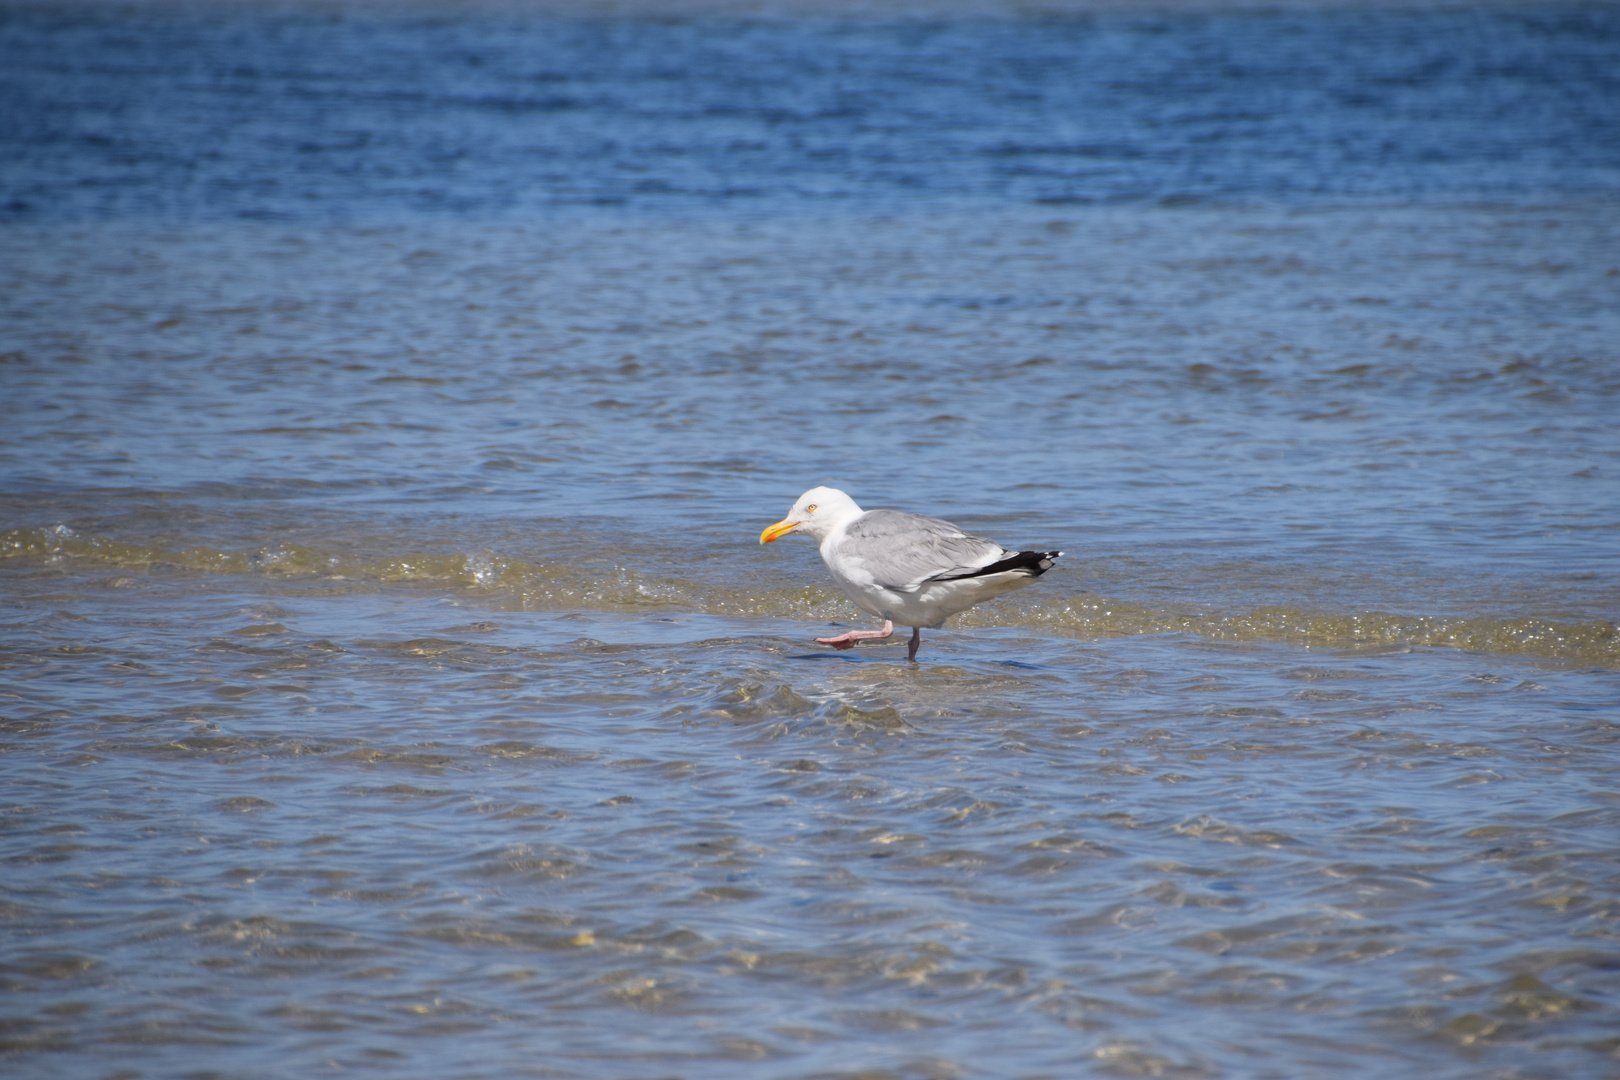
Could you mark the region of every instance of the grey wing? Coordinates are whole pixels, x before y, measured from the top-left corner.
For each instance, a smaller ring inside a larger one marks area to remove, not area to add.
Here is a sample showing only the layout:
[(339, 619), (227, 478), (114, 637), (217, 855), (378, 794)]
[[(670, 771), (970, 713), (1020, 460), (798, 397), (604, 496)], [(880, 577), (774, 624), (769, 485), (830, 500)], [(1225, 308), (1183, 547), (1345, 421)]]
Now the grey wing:
[(858, 558), (878, 586), (909, 593), (928, 580), (967, 576), (1001, 559), (1007, 552), (997, 543), (969, 535), (949, 522), (927, 516), (891, 510), (873, 510), (861, 516), (847, 528), (839, 550), (841, 556)]

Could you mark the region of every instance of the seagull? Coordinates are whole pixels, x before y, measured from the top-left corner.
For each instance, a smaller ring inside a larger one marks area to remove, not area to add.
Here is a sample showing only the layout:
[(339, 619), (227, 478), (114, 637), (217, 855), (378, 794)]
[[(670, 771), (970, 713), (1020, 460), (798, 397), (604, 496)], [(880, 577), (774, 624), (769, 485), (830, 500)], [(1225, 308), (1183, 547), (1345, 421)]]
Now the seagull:
[(821, 556), (836, 582), (859, 608), (885, 621), (881, 630), (853, 630), (837, 637), (814, 639), (840, 650), (852, 648), (859, 641), (891, 638), (896, 622), (913, 627), (907, 659), (915, 663), (922, 627), (939, 628), (945, 619), (979, 603), (1025, 585), (1046, 572), (1063, 553), (1056, 551), (1011, 551), (994, 542), (970, 535), (951, 523), (925, 515), (885, 509), (863, 511), (845, 491), (818, 486), (802, 494), (785, 518), (760, 534), (761, 545), (797, 531), (817, 541)]

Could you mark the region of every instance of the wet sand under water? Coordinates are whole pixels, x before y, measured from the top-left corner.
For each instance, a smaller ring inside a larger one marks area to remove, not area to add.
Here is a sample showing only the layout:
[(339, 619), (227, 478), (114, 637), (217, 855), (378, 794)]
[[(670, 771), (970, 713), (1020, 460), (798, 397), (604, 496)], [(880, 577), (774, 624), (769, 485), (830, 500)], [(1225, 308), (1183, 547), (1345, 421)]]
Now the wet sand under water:
[(466, 1076), (821, 1075), (1360, 1075), (1420, 1068), (1438, 1075), (1600, 1075), (1612, 1053), (1616, 827), (1614, 675), (1453, 649), (1326, 649), (1159, 634), (1088, 642), (1014, 628), (934, 633), (915, 667), (894, 647), (834, 655), (811, 646), (800, 620), (498, 611), (456, 593), (313, 596), (294, 589), (199, 589), (183, 580), (80, 584), (78, 595), (21, 596), (7, 626), (5, 985), (13, 1001), (5, 1052), (30, 1075), (109, 1073), (115, 1061), (141, 1075), (375, 1072)]

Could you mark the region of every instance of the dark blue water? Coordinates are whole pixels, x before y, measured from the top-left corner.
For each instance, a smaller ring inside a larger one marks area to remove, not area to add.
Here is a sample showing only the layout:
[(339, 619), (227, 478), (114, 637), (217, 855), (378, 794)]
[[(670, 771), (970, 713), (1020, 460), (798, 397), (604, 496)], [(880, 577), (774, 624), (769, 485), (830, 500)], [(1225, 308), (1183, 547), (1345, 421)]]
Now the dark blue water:
[(1115, 202), (1532, 199), (1620, 190), (1620, 16), (1612, 5), (1048, 17), (1044, 18), (693, 19), (384, 16), (367, 10), (254, 17), (228, 12), (138, 17), (94, 6), (0, 12), (0, 207), (22, 220), (247, 217), (355, 221), (441, 211), (484, 216), (585, 204), (629, 205), (655, 212), (725, 205), (731, 213), (769, 213), (800, 204), (855, 204), (870, 212), (905, 212), (918, 202), (1082, 204)]

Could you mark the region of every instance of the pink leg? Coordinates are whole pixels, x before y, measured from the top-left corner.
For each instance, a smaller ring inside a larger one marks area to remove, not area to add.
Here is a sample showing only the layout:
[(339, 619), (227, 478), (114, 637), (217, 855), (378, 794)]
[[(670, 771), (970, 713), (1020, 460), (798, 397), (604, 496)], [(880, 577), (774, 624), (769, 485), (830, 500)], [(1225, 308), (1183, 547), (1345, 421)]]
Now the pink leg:
[(893, 626), (892, 621), (886, 620), (881, 631), (851, 631), (837, 637), (815, 639), (817, 643), (828, 644), (837, 649), (843, 650), (854, 647), (855, 643), (862, 640), (885, 639), (893, 635)]

